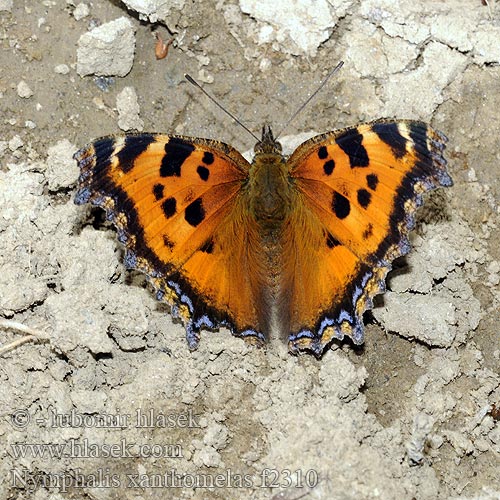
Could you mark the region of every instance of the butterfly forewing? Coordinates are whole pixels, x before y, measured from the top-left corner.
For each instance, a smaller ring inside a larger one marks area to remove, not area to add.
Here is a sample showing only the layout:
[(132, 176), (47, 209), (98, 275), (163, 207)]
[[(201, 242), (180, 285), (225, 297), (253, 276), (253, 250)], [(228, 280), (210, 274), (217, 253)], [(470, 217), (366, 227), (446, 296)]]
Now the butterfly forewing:
[(203, 326), (213, 328), (225, 324), (238, 334), (260, 336), (260, 328), (255, 304), (259, 302), (259, 277), (262, 273), (258, 257), (248, 252), (248, 248), (257, 248), (254, 232), (247, 230), (251, 223), (242, 198), (242, 186), (248, 176), (249, 165), (238, 152), (226, 145), (215, 141), (157, 134), (133, 134), (119, 137), (103, 137), (74, 154), (81, 169), (76, 203), (90, 202), (104, 208), (118, 229), (120, 239), (127, 247), (126, 264), (146, 273), (158, 291), (158, 297), (169, 303), (185, 323), (191, 345), (196, 346), (198, 329)]

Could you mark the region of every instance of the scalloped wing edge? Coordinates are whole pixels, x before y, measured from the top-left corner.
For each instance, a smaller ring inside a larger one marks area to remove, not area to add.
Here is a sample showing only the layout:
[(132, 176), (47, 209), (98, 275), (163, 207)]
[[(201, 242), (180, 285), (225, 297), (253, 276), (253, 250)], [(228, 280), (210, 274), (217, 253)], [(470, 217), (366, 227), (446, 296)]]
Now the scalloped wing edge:
[[(201, 328), (215, 330), (221, 327), (227, 327), (234, 336), (245, 338), (249, 343), (260, 345), (265, 344), (265, 338), (262, 333), (250, 328), (239, 332), (235, 326), (227, 317), (223, 317), (216, 311), (208, 306), (201, 298), (196, 296), (177, 272), (173, 272), (171, 276), (167, 276), (159, 271), (145, 258), (139, 256), (136, 250), (136, 238), (128, 229), (130, 222), (124, 212), (116, 210), (116, 200), (112, 197), (99, 190), (93, 191), (91, 188), (94, 174), (93, 169), (97, 166), (98, 156), (93, 142), (87, 145), (77, 151), (73, 156), (81, 170), (78, 182), (79, 188), (75, 195), (74, 201), (76, 205), (90, 204), (101, 208), (105, 211), (106, 219), (114, 224), (117, 231), (117, 239), (125, 248), (124, 264), (126, 268), (136, 270), (145, 274), (147, 280), (153, 287), (157, 300), (168, 305), (173, 319), (180, 320), (186, 331), (186, 339), (190, 350), (195, 350), (199, 345)], [(114, 150), (109, 147), (104, 151), (103, 157), (112, 155)], [(114, 141), (120, 137), (108, 136), (98, 140)], [(191, 297), (196, 297), (200, 312), (196, 311)]]
[[(288, 337), (289, 351), (295, 355), (303, 351), (310, 351), (319, 358), (335, 339), (341, 341), (348, 335), (357, 346), (364, 343), (363, 315), (365, 311), (373, 308), (373, 297), (386, 291), (385, 280), (392, 267), (392, 261), (409, 253), (411, 247), (408, 236), (415, 226), (416, 211), (423, 203), (423, 194), (440, 187), (448, 187), (454, 184), (446, 169), (447, 162), (443, 154), (448, 139), (444, 134), (429, 127), (421, 122), (402, 121), (401, 123), (425, 126), (426, 154), (431, 158), (432, 163), (426, 175), (412, 180), (411, 171), (407, 173), (399, 189), (398, 198), (404, 200), (404, 190), (411, 189), (412, 193), (403, 203), (403, 217), (393, 226), (396, 236), (389, 234), (378, 249), (385, 249), (374, 264), (363, 264), (356, 281), (348, 306), (341, 308), (339, 312), (331, 311), (324, 313), (317, 322), (314, 331), (305, 328)], [(419, 161), (423, 161), (423, 152), (416, 148)], [(378, 120), (372, 123), (380, 123), (385, 120)], [(421, 147), (420, 141), (415, 144)]]

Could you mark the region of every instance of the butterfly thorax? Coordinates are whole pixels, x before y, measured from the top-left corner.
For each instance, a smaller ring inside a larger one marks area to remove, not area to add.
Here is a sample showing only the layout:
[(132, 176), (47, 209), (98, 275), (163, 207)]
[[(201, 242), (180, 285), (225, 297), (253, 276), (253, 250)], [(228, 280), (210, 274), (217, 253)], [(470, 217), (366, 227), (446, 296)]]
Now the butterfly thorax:
[(290, 179), (285, 159), (281, 153), (281, 144), (275, 140), (269, 127), (264, 127), (261, 141), (255, 145), (255, 156), (249, 174), (249, 198), (251, 202), (251, 211), (257, 222), (264, 232), (271, 236), (275, 236), (290, 209), (293, 193)]

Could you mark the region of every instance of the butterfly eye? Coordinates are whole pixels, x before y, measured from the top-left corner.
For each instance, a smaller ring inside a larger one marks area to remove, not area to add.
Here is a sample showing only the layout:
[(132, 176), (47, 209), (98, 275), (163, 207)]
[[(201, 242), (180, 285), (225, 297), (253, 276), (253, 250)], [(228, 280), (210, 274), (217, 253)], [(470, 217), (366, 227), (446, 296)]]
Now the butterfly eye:
[(274, 141), (271, 142), (267, 141), (260, 141), (256, 143), (254, 149), (254, 153), (257, 154), (265, 153), (266, 154), (282, 154), (282, 147), (281, 143)]
[(255, 154), (263, 153), (272, 154), (282, 154), (282, 147), (281, 143), (275, 140), (270, 129), (266, 130), (268, 131), (264, 130), (263, 133), (262, 140), (256, 143), (254, 150)]

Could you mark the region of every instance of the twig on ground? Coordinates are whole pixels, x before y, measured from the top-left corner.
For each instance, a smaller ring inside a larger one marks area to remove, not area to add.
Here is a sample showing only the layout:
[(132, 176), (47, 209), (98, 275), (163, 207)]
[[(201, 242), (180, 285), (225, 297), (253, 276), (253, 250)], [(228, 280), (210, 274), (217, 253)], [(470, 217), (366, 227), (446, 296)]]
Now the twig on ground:
[(50, 340), (50, 337), (42, 331), (34, 329), (16, 321), (2, 319), (0, 322), (0, 328), (11, 330), (27, 334), (21, 338), (6, 344), (0, 348), (0, 355), (12, 350), (21, 345), (27, 342), (34, 340)]

